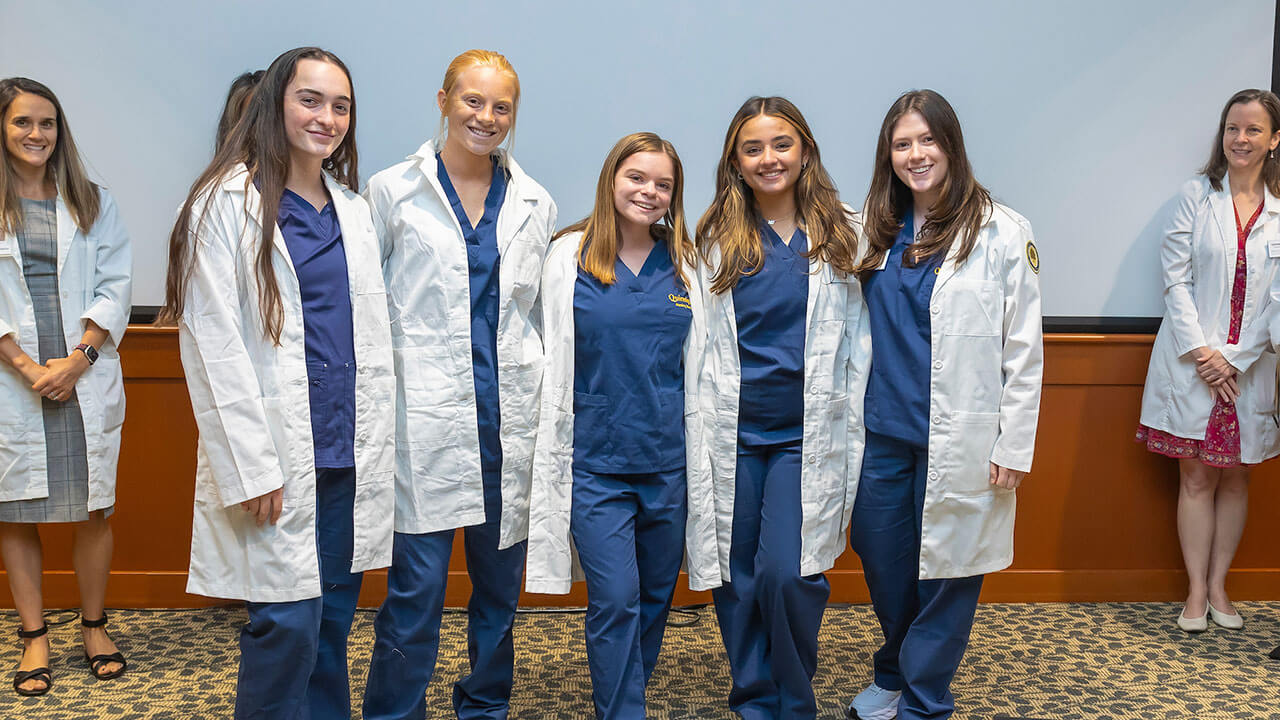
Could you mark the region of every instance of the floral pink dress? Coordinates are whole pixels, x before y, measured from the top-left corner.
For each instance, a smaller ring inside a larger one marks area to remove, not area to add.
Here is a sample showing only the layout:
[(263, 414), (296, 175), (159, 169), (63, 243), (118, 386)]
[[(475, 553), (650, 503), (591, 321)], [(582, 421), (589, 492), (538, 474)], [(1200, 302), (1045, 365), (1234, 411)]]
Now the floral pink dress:
[[(1145, 443), (1148, 450), (1172, 458), (1195, 458), (1212, 467), (1228, 468), (1241, 466), (1239, 423), (1234, 403), (1217, 398), (1206, 427), (1204, 441), (1184, 438), (1142, 425), (1137, 429), (1136, 440)], [(1249, 234), (1264, 207), (1261, 203), (1245, 225), (1241, 227), (1238, 213), (1234, 213), (1237, 232), (1237, 256), (1231, 296), (1231, 315), (1227, 344), (1237, 343), (1241, 331), (1247, 272), (1245, 245)]]

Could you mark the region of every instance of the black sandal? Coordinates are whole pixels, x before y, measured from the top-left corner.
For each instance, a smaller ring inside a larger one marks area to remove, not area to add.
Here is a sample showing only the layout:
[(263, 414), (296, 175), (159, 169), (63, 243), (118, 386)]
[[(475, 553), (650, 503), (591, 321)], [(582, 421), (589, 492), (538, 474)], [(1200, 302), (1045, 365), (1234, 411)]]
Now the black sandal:
[[(40, 696), (49, 692), (52, 686), (52, 678), (50, 668), (46, 667), (39, 667), (31, 670), (15, 672), (13, 683), (16, 693), (21, 696)], [(20, 639), (33, 639), (46, 635), (48, 631), (47, 622), (40, 629), (29, 631), (19, 628), (17, 634)], [(41, 680), (44, 684), (42, 688), (31, 689), (25, 689), (20, 686), (31, 679)], [(25, 657), (25, 646), (22, 655)]]
[[(101, 654), (90, 657), (86, 648), (84, 656), (88, 664), (92, 675), (99, 680), (108, 680), (117, 678), (124, 674), (127, 667), (126, 661), (121, 651), (109, 654)], [(94, 620), (81, 619), (81, 627), (94, 628), (104, 627), (108, 622), (108, 615), (104, 612), (101, 618)], [(106, 663), (120, 663), (120, 668), (112, 671), (100, 672), (99, 668)]]

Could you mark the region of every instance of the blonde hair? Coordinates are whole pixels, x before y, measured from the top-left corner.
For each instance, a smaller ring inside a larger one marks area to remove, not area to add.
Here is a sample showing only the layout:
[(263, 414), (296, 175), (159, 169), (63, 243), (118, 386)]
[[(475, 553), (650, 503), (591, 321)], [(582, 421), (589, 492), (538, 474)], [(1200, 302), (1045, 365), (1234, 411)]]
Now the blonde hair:
[[(520, 96), (520, 81), (515, 69), (504, 55), (495, 51), (480, 49), (471, 49), (457, 55), (447, 66), (441, 87), (447, 99), (452, 97), (458, 78), (463, 71), (476, 67), (490, 67), (508, 75), (512, 81), (514, 88), (511, 129), (508, 133), (507, 144), (509, 153), (514, 141), (514, 131)], [(446, 134), (446, 115), (442, 108), (436, 137), (442, 141)]]
[(810, 260), (817, 258), (827, 262), (838, 274), (846, 275), (854, 271), (857, 237), (852, 225), (853, 218), (841, 203), (834, 183), (822, 164), (816, 142), (806, 121), (797, 107), (783, 97), (750, 97), (736, 113), (726, 134), (721, 158), (717, 169), (715, 198), (696, 226), (696, 240), (704, 260), (710, 261), (712, 247), (720, 248), (721, 260), (711, 280), (710, 291), (719, 294), (733, 290), (740, 277), (757, 273), (763, 262), (764, 250), (759, 228), (763, 221), (752, 191), (734, 165), (738, 135), (748, 121), (759, 116), (771, 116), (782, 120), (794, 128), (809, 159), (794, 186), (798, 223), (804, 226), (810, 247), (803, 255)]
[(605, 285), (611, 285), (616, 281), (615, 264), (621, 244), (621, 231), (614, 199), (616, 175), (626, 159), (641, 152), (657, 152), (666, 155), (671, 161), (673, 168), (673, 185), (670, 205), (663, 219), (663, 226), (653, 225), (650, 229), (654, 238), (665, 241), (678, 280), (683, 287), (689, 288), (682, 267), (696, 263), (697, 256), (687, 227), (682, 200), (684, 180), (682, 164), (674, 146), (668, 141), (651, 132), (640, 132), (627, 135), (618, 141), (607, 156), (600, 173), (594, 206), (590, 215), (558, 232), (554, 237), (559, 238), (569, 233), (583, 232), (578, 251), (578, 266)]

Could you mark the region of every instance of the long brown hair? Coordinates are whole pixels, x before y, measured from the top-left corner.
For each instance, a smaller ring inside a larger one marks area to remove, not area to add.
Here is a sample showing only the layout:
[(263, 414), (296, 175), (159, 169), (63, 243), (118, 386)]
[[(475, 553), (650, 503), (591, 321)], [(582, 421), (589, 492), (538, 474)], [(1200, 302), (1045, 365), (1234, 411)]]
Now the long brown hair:
[(869, 250), (858, 266), (858, 273), (874, 271), (893, 244), (912, 206), (912, 192), (895, 174), (892, 164), (892, 134), (897, 123), (905, 115), (915, 112), (923, 118), (939, 148), (948, 159), (948, 172), (942, 183), (940, 198), (917, 233), (917, 239), (907, 260), (910, 265), (939, 254), (945, 257), (956, 239), (961, 243), (957, 253), (957, 263), (963, 263), (974, 247), (978, 234), (990, 211), (992, 202), (989, 192), (976, 181), (966, 153), (960, 124), (952, 106), (937, 92), (926, 89), (906, 92), (893, 103), (884, 119), (877, 144), (873, 174), (865, 206), (864, 225)]
[(663, 219), (663, 225), (650, 226), (655, 239), (665, 241), (677, 278), (682, 286), (689, 287), (682, 266), (696, 262), (696, 252), (688, 232), (682, 201), (684, 178), (682, 164), (673, 144), (651, 132), (639, 132), (627, 135), (618, 141), (606, 157), (599, 177), (594, 205), (590, 215), (556, 233), (553, 240), (572, 232), (583, 232), (578, 251), (578, 265), (605, 285), (611, 285), (616, 281), (615, 264), (621, 244), (621, 232), (614, 197), (616, 175), (627, 158), (640, 152), (661, 152), (672, 161), (674, 173), (671, 203)]
[[(1280, 129), (1280, 98), (1273, 92), (1257, 89), (1246, 89), (1235, 93), (1227, 102), (1222, 111), (1219, 125), (1209, 159), (1201, 171), (1208, 178), (1213, 189), (1220, 192), (1223, 188), (1222, 181), (1227, 171), (1227, 160), (1224, 152), (1223, 145), (1227, 115), (1234, 105), (1258, 102), (1267, 113), (1271, 123), (1270, 135)], [(1262, 178), (1267, 189), (1272, 195), (1280, 196), (1280, 157), (1275, 157), (1273, 153), (1268, 153), (1268, 157), (1263, 161)]]
[(215, 140), (215, 152), (222, 147), (231, 131), (244, 114), (249, 100), (264, 74), (263, 70), (242, 73), (235, 78), (229, 88), (222, 113), (219, 120)]
[[(57, 137), (45, 168), (46, 180), (53, 183), (66, 204), (79, 229), (86, 234), (96, 221), (100, 210), (99, 188), (88, 178), (61, 105), (51, 89), (39, 82), (23, 77), (13, 77), (0, 80), (0, 122), (6, 123), (10, 106), (19, 94), (26, 93), (41, 97), (53, 105), (56, 117)], [(17, 193), (17, 177), (7, 150), (1, 152), (0, 171), (0, 228), (7, 232), (17, 232), (23, 224), (21, 203)]]
[[(257, 247), (255, 266), (264, 335), (278, 345), (284, 321), (282, 299), (272, 266), (273, 238), (279, 206), (289, 171), (289, 145), (284, 133), (283, 114), (284, 93), (295, 73), (298, 60), (311, 59), (332, 63), (344, 71), (352, 88), (348, 131), (340, 145), (323, 164), (324, 169), (353, 191), (358, 191), (356, 136), (356, 99), (349, 71), (336, 55), (316, 47), (304, 47), (288, 51), (274, 60), (266, 71), (245, 112), (211, 162), (193, 184), (170, 235), (165, 303), (157, 317), (157, 324), (173, 324), (182, 316), (187, 284), (195, 259), (195, 247), (191, 238), (203, 225), (217, 184), (243, 163), (248, 168), (245, 190), (256, 181), (261, 197), (261, 218), (262, 236)], [(203, 204), (194, 223), (197, 201)]]
[(793, 189), (796, 195), (797, 222), (803, 226), (810, 243), (806, 258), (820, 258), (842, 274), (853, 273), (858, 239), (852, 225), (853, 217), (840, 202), (836, 186), (822, 164), (817, 144), (804, 117), (794, 104), (782, 97), (751, 97), (740, 107), (729, 125), (716, 175), (716, 192), (714, 200), (697, 224), (696, 239), (703, 258), (709, 261), (712, 247), (720, 248), (721, 262), (712, 279), (710, 289), (717, 294), (732, 290), (741, 276), (756, 273), (763, 262), (763, 245), (759, 228), (763, 221), (751, 189), (741, 177), (734, 162), (739, 132), (748, 120), (766, 115), (782, 119), (796, 130), (808, 159)]

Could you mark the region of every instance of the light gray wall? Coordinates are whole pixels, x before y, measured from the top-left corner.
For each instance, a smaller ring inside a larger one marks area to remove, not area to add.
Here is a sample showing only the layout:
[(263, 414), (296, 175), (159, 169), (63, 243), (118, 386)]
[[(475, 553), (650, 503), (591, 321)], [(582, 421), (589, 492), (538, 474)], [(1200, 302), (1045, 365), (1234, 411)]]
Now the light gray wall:
[(1162, 310), (1157, 251), (1165, 206), (1180, 183), (1203, 163), (1225, 98), (1240, 87), (1269, 87), (1274, 3), (1267, 1), (1127, 0), (914, 2), (760, 1), (536, 2), (212, 2), (0, 0), (0, 76), (28, 75), (57, 91), (92, 173), (115, 194), (135, 241), (135, 304), (160, 304), (167, 230), (190, 182), (209, 159), (215, 124), (230, 80), (243, 70), (263, 68), (282, 50), (312, 43), (336, 52), (352, 69), (358, 101), (362, 179), (404, 157), (438, 126), (434, 100), (446, 63), (460, 51), (479, 46), (503, 51), (520, 72), (523, 90), (514, 154), (559, 202), (562, 226), (588, 211), (602, 158), (617, 137), (635, 130), (655, 130), (675, 142), (687, 169), (686, 207), (695, 220), (710, 200), (714, 167), (731, 113), (751, 94), (786, 94), (806, 113), (845, 200), (858, 207), (864, 199), (878, 127), (889, 104), (902, 90), (930, 86), (947, 96), (961, 116), (975, 173), (1000, 199), (1032, 220), (1040, 246), (1046, 315), (1158, 316)]

